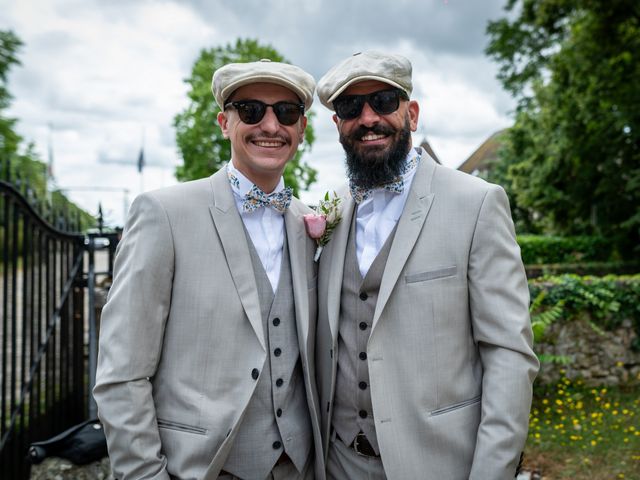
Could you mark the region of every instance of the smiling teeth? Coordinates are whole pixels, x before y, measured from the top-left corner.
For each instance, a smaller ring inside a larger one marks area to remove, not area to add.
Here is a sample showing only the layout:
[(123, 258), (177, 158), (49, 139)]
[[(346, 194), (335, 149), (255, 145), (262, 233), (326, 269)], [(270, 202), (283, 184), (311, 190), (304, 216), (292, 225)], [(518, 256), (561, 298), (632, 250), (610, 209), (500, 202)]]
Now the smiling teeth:
[(282, 144), (282, 142), (272, 141), (255, 141), (256, 145), (263, 147), (280, 147)]
[(386, 137), (383, 135), (378, 135), (370, 133), (362, 137), (362, 141), (372, 141), (384, 138)]

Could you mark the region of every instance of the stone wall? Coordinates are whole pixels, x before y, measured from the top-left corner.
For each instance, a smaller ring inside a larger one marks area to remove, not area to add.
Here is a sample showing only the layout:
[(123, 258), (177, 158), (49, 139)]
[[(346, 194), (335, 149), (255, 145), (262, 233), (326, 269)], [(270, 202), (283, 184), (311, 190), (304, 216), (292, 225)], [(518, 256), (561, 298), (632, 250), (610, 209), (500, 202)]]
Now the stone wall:
[(622, 326), (612, 331), (604, 331), (593, 325), (585, 318), (567, 322), (558, 321), (551, 325), (545, 333), (544, 339), (535, 346), (536, 353), (565, 357), (568, 362), (564, 365), (553, 363), (543, 363), (536, 382), (546, 384), (557, 382), (562, 375), (561, 370), (568, 379), (582, 378), (588, 386), (640, 385), (640, 352), (632, 350), (631, 346), (637, 335), (630, 320), (625, 320)]

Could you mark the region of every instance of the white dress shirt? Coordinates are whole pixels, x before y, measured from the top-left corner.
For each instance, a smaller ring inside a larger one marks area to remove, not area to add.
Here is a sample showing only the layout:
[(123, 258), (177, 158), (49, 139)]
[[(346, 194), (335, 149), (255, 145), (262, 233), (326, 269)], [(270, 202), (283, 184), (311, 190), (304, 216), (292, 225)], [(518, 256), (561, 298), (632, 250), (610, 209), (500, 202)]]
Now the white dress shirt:
[[(257, 252), (274, 292), (276, 291), (279, 282), (283, 248), (285, 235), (283, 214), (270, 207), (262, 207), (250, 212), (243, 212), (242, 205), (245, 194), (249, 192), (254, 184), (235, 168), (232, 159), (227, 165), (228, 171), (234, 175), (238, 182), (230, 182), (237, 207), (246, 229)], [(273, 192), (277, 192), (284, 189), (284, 182), (282, 177)]]
[[(375, 188), (367, 199), (357, 205), (356, 216), (356, 250), (360, 273), (364, 278), (388, 237), (395, 227), (403, 211), (418, 163), (403, 174), (404, 188), (401, 193), (395, 193), (382, 188)], [(407, 155), (406, 162), (408, 163), (419, 154), (413, 147)]]

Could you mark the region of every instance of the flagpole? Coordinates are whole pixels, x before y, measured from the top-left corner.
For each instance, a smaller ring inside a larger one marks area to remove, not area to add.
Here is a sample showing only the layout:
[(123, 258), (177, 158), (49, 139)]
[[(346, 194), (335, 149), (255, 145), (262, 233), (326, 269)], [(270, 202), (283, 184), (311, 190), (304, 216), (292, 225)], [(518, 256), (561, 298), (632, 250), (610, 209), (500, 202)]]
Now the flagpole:
[(144, 189), (144, 182), (143, 171), (145, 164), (144, 152), (145, 136), (144, 128), (143, 126), (141, 136), (141, 146), (138, 158), (137, 165), (139, 176), (139, 182), (140, 184), (139, 193), (143, 193)]

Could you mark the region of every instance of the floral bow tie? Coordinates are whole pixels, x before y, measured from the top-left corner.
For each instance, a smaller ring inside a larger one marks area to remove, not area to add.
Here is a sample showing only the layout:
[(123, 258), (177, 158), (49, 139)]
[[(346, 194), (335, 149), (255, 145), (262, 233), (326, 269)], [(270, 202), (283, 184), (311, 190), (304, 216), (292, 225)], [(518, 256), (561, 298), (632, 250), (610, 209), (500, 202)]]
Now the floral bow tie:
[[(361, 187), (357, 185), (350, 181), (350, 188), (351, 194), (356, 203), (360, 203), (367, 199), (372, 194), (373, 190), (372, 188), (367, 188)], [(398, 194), (402, 193), (404, 189), (404, 181), (402, 177), (398, 177), (396, 180), (384, 184), (379, 186), (378, 188), (382, 188), (390, 192)]]
[(251, 189), (244, 197), (242, 205), (243, 212), (250, 212), (264, 206), (270, 206), (280, 213), (284, 213), (291, 203), (292, 193), (292, 187), (287, 187), (280, 191), (267, 194), (254, 184)]
[[(381, 188), (393, 193), (400, 194), (404, 191), (405, 185), (403, 176), (408, 172), (415, 168), (420, 160), (420, 155), (414, 155), (405, 164), (402, 169), (399, 176), (392, 180), (375, 188)], [(351, 194), (355, 202), (359, 204), (370, 196), (374, 189), (372, 188), (364, 188), (357, 185), (350, 181), (349, 183)]]

